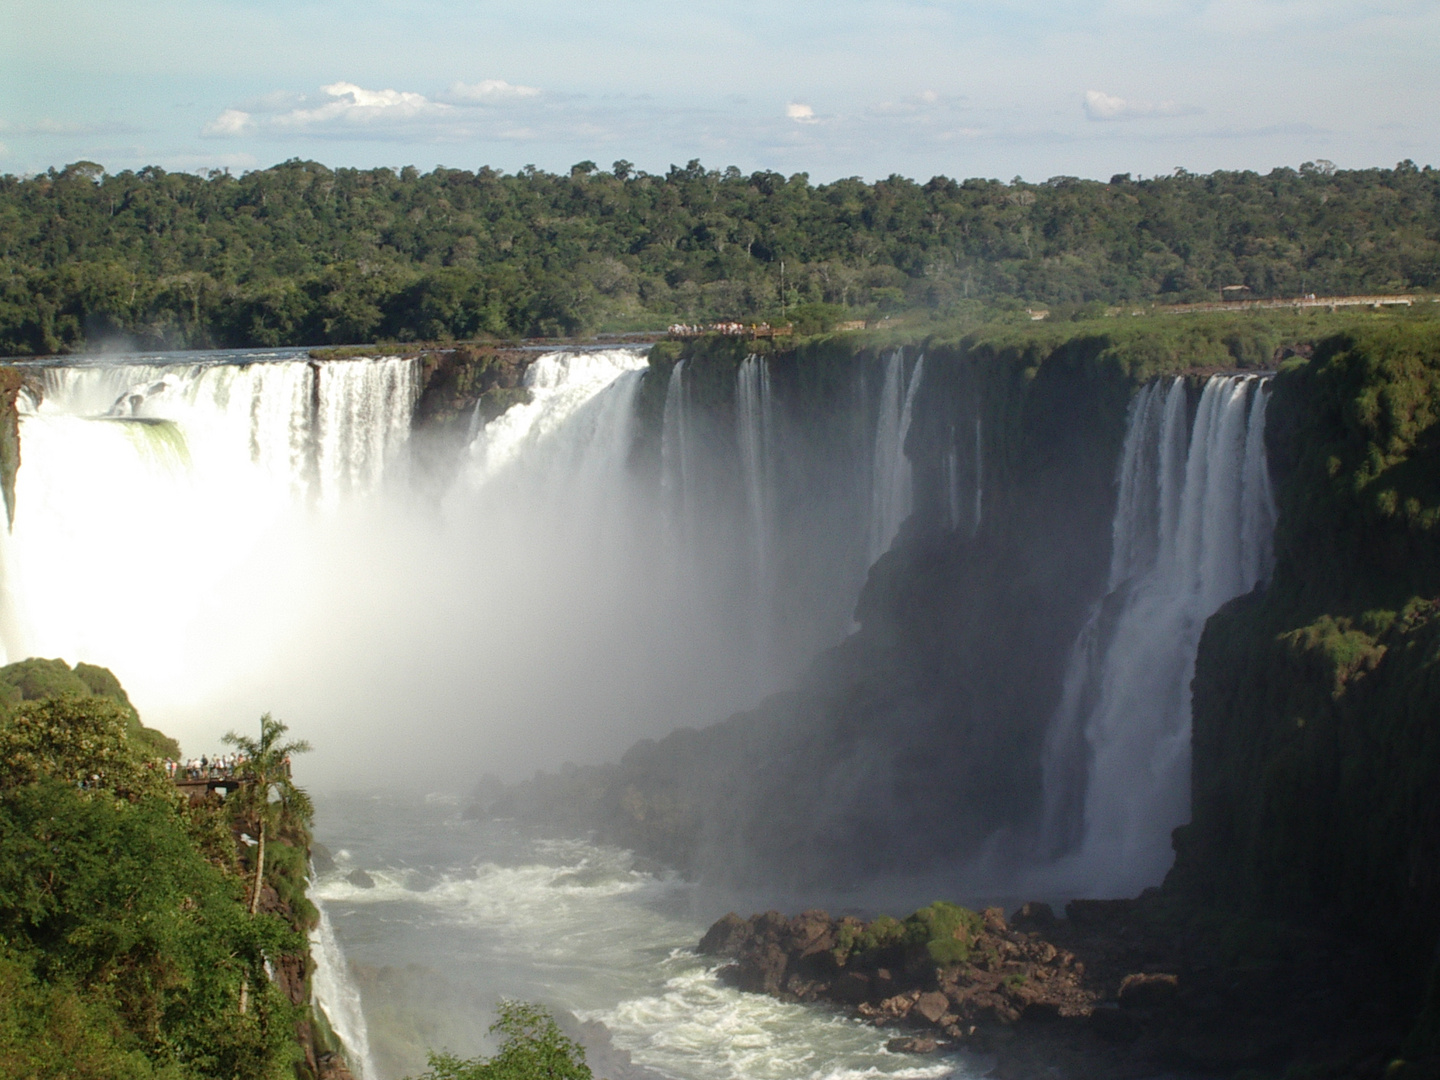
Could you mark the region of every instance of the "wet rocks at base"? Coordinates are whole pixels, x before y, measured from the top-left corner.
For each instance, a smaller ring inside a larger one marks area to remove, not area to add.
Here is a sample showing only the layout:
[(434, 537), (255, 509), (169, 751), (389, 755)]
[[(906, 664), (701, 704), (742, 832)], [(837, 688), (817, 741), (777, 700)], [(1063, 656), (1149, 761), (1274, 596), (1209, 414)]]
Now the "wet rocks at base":
[[(998, 907), (978, 913), (938, 903), (903, 920), (836, 917), (815, 909), (790, 918), (773, 911), (743, 919), (731, 913), (714, 924), (699, 943), (699, 953), (729, 962), (719, 973), (728, 985), (794, 1002), (828, 1003), (872, 1024), (897, 1030), (886, 1046), (897, 1054), (968, 1050), (994, 1057), (992, 1077), (1137, 1078), (1170, 1072), (1233, 1076), (1239, 1069), (1279, 1073), (1301, 1061), (1317, 1076), (1384, 1076), (1408, 1005), (1384, 997), (1385, 974), (1336, 938), (1274, 926), (1255, 938), (1256, 928), (1229, 924), (1205, 933), (1153, 891), (1134, 901), (1072, 901), (1060, 918), (1046, 904), (1028, 903), (1008, 920)], [(1224, 952), (1241, 928), (1249, 935), (1249, 952)]]
[(897, 1025), (925, 1030), (927, 1035), (892, 1039), (892, 1049), (925, 1053), (948, 1045), (985, 1044), (989, 1028), (1024, 1021), (1089, 1016), (1101, 996), (1084, 984), (1084, 967), (1069, 950), (1057, 947), (1021, 923), (1010, 928), (1001, 909), (993, 908), (948, 930), (964, 958), (955, 963), (938, 963), (919, 922), (897, 923), (899, 934), (852, 917), (835, 918), (815, 909), (790, 919), (773, 911), (744, 920), (732, 914), (714, 924), (699, 945), (700, 953), (732, 960), (721, 977), (736, 988), (799, 1002), (826, 1001), (851, 1007), (857, 1015), (880, 1026)]

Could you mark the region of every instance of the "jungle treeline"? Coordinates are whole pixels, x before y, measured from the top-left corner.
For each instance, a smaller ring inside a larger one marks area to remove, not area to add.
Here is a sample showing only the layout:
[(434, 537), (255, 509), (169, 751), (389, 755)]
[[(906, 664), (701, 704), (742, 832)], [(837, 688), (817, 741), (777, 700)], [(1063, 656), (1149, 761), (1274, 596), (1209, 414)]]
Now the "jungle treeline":
[(563, 176), (542, 171), (340, 169), (294, 160), (243, 175), (168, 173), (156, 166), (111, 175), (89, 161), (30, 177), (0, 176), (0, 356), (54, 353), (120, 341), (147, 347), (256, 346), (570, 335), (598, 330), (645, 329), (710, 318), (775, 318), (799, 308), (838, 320), (924, 307), (946, 314), (981, 302), (1055, 307), (1218, 299), (1224, 286), (1244, 285), (1252, 297), (1434, 290), (1440, 282), (1440, 171), (1405, 161), (1391, 169), (1339, 170), (1324, 162), (1273, 170), (1112, 178), (1108, 183), (1060, 176), (1041, 183), (936, 177), (923, 184), (896, 175), (870, 184), (856, 177), (812, 185), (807, 175), (706, 169), (697, 161), (652, 175), (618, 161), (608, 172), (584, 161)]

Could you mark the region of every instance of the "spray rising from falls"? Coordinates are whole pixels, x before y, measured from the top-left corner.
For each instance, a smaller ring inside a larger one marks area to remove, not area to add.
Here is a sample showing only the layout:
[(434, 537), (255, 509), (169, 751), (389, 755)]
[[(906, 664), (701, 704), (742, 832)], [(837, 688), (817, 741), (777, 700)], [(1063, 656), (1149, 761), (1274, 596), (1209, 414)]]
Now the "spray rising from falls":
[(1075, 886), (1098, 895), (1129, 895), (1162, 879), (1170, 861), (1170, 832), (1189, 817), (1190, 683), (1204, 622), (1223, 604), (1268, 578), (1273, 560), (1271, 544), (1275, 514), (1264, 447), (1268, 379), (1254, 376), (1215, 376), (1204, 385), (1191, 429), (1186, 383), (1181, 379), (1150, 384), (1133, 401), (1123, 450), (1107, 593), (1077, 639), (1065, 678), (1062, 702), (1052, 723), (1045, 760), (1046, 846)]

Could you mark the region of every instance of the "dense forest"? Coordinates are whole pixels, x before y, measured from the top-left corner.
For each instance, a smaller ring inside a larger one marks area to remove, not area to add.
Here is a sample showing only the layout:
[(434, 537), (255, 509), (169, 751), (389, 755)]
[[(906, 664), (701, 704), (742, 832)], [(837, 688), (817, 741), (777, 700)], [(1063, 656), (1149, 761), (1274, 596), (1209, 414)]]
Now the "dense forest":
[(655, 176), (618, 161), (609, 172), (583, 161), (564, 176), (541, 171), (338, 169), (298, 160), (242, 175), (169, 173), (154, 167), (111, 175), (89, 161), (30, 177), (0, 176), (0, 355), (31, 355), (94, 347), (116, 338), (151, 347), (305, 344), (549, 335), (662, 327), (670, 321), (726, 317), (861, 317), (918, 307), (952, 313), (978, 301), (1059, 306), (1216, 300), (1225, 285), (1244, 285), (1251, 296), (1432, 290), (1440, 286), (1440, 171), (1403, 161), (1393, 169), (1337, 170), (1325, 162), (1271, 171), (1112, 178), (1106, 183), (1059, 176), (1038, 184), (938, 177), (922, 184), (902, 177), (812, 184), (806, 174), (707, 170), (697, 161)]

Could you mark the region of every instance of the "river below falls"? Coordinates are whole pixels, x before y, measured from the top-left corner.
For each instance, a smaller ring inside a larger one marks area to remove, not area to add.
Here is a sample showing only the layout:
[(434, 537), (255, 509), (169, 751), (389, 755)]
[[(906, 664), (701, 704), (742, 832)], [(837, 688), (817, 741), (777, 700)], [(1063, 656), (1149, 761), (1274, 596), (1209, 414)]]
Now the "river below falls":
[[(668, 870), (642, 865), (630, 852), (581, 840), (537, 836), (510, 821), (466, 821), (457, 798), (371, 794), (326, 796), (320, 800), (314, 836), (334, 854), (336, 867), (320, 874), (312, 890), (343, 959), (347, 992), (358, 992), (369, 1059), (359, 1062), (362, 1080), (394, 1080), (423, 1071), (427, 1048), (469, 1056), (494, 1050), (486, 1035), (497, 1001), (508, 998), (542, 1002), (587, 1044), (596, 1076), (617, 1080), (846, 1080), (864, 1077), (931, 1078), (980, 1076), (979, 1062), (959, 1057), (913, 1057), (884, 1050), (893, 1032), (867, 1026), (825, 1007), (787, 1004), (723, 986), (712, 963), (692, 950), (711, 921), (726, 911)], [(364, 887), (350, 879), (362, 869), (374, 886)]]

